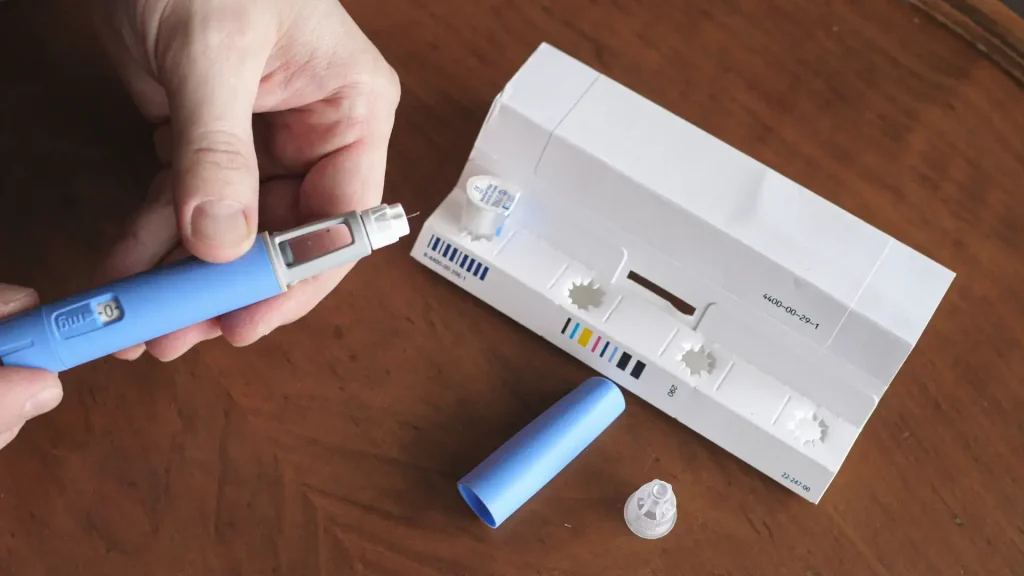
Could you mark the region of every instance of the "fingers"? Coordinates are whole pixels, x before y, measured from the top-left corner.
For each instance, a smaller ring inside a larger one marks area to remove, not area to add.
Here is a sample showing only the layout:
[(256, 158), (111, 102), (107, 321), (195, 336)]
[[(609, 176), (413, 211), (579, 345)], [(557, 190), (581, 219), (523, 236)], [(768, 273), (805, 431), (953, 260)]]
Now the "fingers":
[(127, 349), (113, 353), (112, 356), (119, 359), (129, 361), (134, 361), (141, 357), (146, 351), (146, 344), (139, 344)]
[[(59, 404), (63, 397), (62, 386), (56, 374), (41, 370), (7, 367), (0, 367), (0, 448), (9, 443), (17, 434), (25, 421), (50, 411)], [(37, 294), (31, 289), (4, 284), (0, 284), (0, 318), (5, 318), (36, 306), (39, 301)]]
[(2, 433), (0, 433), (0, 449), (2, 449), (8, 445), (15, 438), (22, 428), (24, 423), (23, 423), (16, 426), (12, 429)]
[[(148, 350), (157, 360), (170, 361), (178, 358), (197, 344), (224, 335), (229, 342), (236, 346), (243, 346), (251, 344), (275, 328), (301, 317), (309, 310), (294, 309), (295, 299), (292, 295), (297, 290), (301, 300), (315, 304), (338, 283), (340, 277), (322, 288), (323, 295), (301, 298), (311, 290), (305, 286), (292, 288), (286, 294), (229, 314), (219, 319), (214, 319), (156, 339), (146, 344), (143, 351)], [(298, 179), (279, 179), (266, 183), (261, 187), (259, 203), (259, 218), (271, 230), (284, 230), (296, 226), (307, 220), (299, 213), (299, 193), (302, 181)], [(170, 262), (188, 254), (181, 248), (171, 251), (162, 262)], [(132, 355), (137, 358), (143, 352), (133, 349), (116, 355), (127, 359)]]
[[(141, 272), (189, 256), (188, 251), (179, 244), (170, 184), (170, 173), (165, 171), (154, 180), (147, 202), (131, 222), (124, 237), (113, 249), (105, 264), (101, 267), (100, 281), (105, 282)], [(118, 359), (134, 361), (148, 351), (154, 358), (165, 362), (177, 359), (201, 342), (219, 337), (222, 332), (220, 319), (212, 319), (113, 354)], [(274, 229), (287, 229), (305, 221), (298, 213), (300, 180), (281, 179), (266, 184), (261, 192), (260, 215)], [(277, 327), (287, 322), (288, 310), (272, 306), (268, 310), (258, 309), (244, 316), (242, 325), (249, 325), (254, 318), (262, 321), (269, 311), (267, 326)], [(262, 329), (258, 325), (249, 329), (233, 327), (230, 341), (251, 343), (260, 337)]]
[[(135, 274), (189, 255), (178, 243), (179, 238), (172, 193), (170, 171), (163, 171), (154, 179), (147, 202), (131, 222), (123, 238), (113, 249), (101, 269), (101, 282), (106, 282)], [(220, 333), (219, 322), (215, 319), (185, 329), (144, 344), (140, 344), (113, 354), (116, 358), (132, 361), (137, 359), (148, 350), (159, 360), (168, 361), (179, 357), (201, 341), (217, 337)]]
[(172, 162), (172, 157), (173, 143), (171, 130), (169, 124), (164, 124), (157, 127), (153, 136), (155, 153), (160, 163), (164, 166), (170, 166)]
[[(341, 84), (325, 97), (296, 109), (257, 116), (253, 124), (258, 159), (262, 178), (304, 175), (329, 156), (345, 148), (356, 147), (352, 155), (359, 156), (361, 151), (375, 157), (385, 157), (391, 134), (401, 90), (397, 76), (391, 67), (379, 56), (364, 59), (372, 63), (355, 78), (339, 78)], [(366, 180), (367, 175), (372, 175), (383, 186), (383, 162), (366, 164), (354, 162), (353, 180)]]
[(210, 319), (153, 340), (146, 343), (145, 347), (155, 359), (165, 362), (169, 362), (180, 357), (201, 342), (216, 338), (221, 335), (221, 321), (217, 319)]
[[(222, 317), (220, 324), (223, 335), (228, 342), (236, 346), (246, 346), (253, 343), (281, 324), (283, 316), (287, 315), (290, 297), (293, 292), (300, 288), (301, 284), (290, 289), (284, 294), (228, 314)], [(299, 179), (276, 179), (261, 186), (259, 219), (271, 230), (286, 230), (298, 225), (306, 220), (299, 210), (299, 191), (303, 182)]]
[[(369, 208), (379, 204), (382, 196), (390, 122), (383, 122), (378, 132), (368, 134), (367, 138), (334, 152), (313, 167), (300, 186), (297, 206), (292, 199), (296, 180), (275, 181), (264, 186), (263, 207), (269, 217), (272, 212), (275, 223), (285, 228), (318, 216), (344, 213), (351, 210)], [(221, 329), (225, 338), (234, 346), (248, 346), (281, 326), (292, 323), (308, 313), (330, 293), (354, 266), (350, 265), (323, 274), (292, 287), (284, 294), (228, 314), (221, 318)]]
[[(153, 135), (160, 160), (170, 167), (169, 182), (178, 236), (166, 233), (150, 244), (166, 245), (168, 237), (178, 238), (188, 252), (210, 262), (226, 262), (241, 256), (251, 246), (265, 212), (260, 209), (260, 182), (283, 176), (302, 177), (299, 195), (263, 199), (283, 206), (265, 226), (276, 230), (318, 218), (377, 205), (382, 198), (389, 142), (401, 89), (394, 71), (338, 5), (323, 3), (319, 18), (294, 21), (257, 8), (252, 0), (210, 0), (172, 4), (162, 17), (154, 56), (158, 81), (165, 90), (170, 125)], [(222, 333), (232, 344), (245, 345), (309, 312), (349, 271), (346, 267), (301, 284), (282, 296), (148, 343), (147, 348), (163, 360), (177, 357), (195, 343)], [(155, 250), (136, 239), (134, 248), (123, 248), (129, 256), (122, 270), (150, 260)], [(138, 347), (116, 354), (128, 359), (143, 352)], [(290, 24), (278, 31), (274, 17)], [(254, 119), (253, 110), (269, 112)], [(281, 213), (299, 216), (292, 220)]]
[(123, 81), (127, 91), (143, 115), (152, 122), (167, 118), (166, 94), (163, 88), (152, 75), (148, 59), (139, 58), (139, 48), (131, 41), (138, 36), (125, 30), (133, 30), (138, 20), (138, 14), (134, 6), (127, 2), (93, 2), (93, 24), (98, 33), (95, 37)]
[[(304, 160), (322, 153), (312, 165), (301, 185), (296, 206), (288, 189), (295, 180), (273, 181), (264, 186), (262, 219), (273, 216), (280, 229), (313, 219), (377, 206), (382, 200), (388, 149), (399, 93), (397, 79), (385, 64), (381, 78), (371, 91), (356, 90), (340, 91), (333, 100), (316, 104), (304, 111), (296, 111), (277, 116), (278, 139), (296, 143), (291, 156), (277, 154), (272, 158), (273, 165), (283, 170), (302, 170)], [(235, 346), (249, 345), (281, 326), (294, 322), (309, 312), (331, 292), (351, 269), (351, 265), (321, 275), (293, 287), (284, 294), (221, 317), (221, 329), (224, 337)], [(329, 118), (332, 112), (341, 114), (325, 124), (311, 120), (319, 113), (322, 119)], [(305, 127), (305, 135), (314, 139), (305, 141), (296, 131)], [(304, 114), (303, 123), (298, 123), (296, 114)]]
[(50, 411), (57, 407), (63, 398), (63, 389), (56, 374), (41, 370), (7, 367), (1, 367), (0, 372), (0, 431), (7, 432), (14, 430), (28, 420)]
[(190, 253), (210, 262), (226, 262), (239, 257), (252, 246), (257, 228), (259, 175), (252, 134), (252, 115), (262, 75), (276, 38), (276, 32), (266, 11), (247, 7), (243, 1), (189, 3), (188, 24), (176, 24), (173, 18), (163, 24), (169, 27), (167, 37), (174, 39), (157, 51), (161, 79), (167, 91), (172, 133), (173, 188), (182, 242)]
[(37, 305), (39, 302), (38, 294), (32, 289), (24, 287), (5, 284), (0, 284), (0, 319), (8, 317), (29, 309)]
[[(228, 342), (236, 346), (246, 346), (255, 342), (276, 328), (295, 321), (307, 313), (327, 294), (337, 285), (347, 270), (337, 270), (291, 287), (286, 293), (223, 316), (220, 322), (221, 331)], [(260, 202), (260, 217), (267, 227), (277, 230), (289, 229), (311, 219), (300, 210), (300, 191), (302, 187), (302, 179), (276, 179), (262, 186)]]
[(150, 269), (164, 258), (179, 242), (172, 188), (172, 177), (170, 171), (166, 170), (159, 173), (153, 180), (146, 202), (132, 220), (121, 239), (113, 248), (100, 268), (98, 281), (103, 283), (118, 279)]
[[(214, 318), (204, 321), (150, 341), (145, 344), (144, 351), (148, 350), (153, 357), (165, 363), (179, 358), (199, 343), (219, 337), (221, 332), (219, 319)], [(184, 247), (179, 245), (175, 248), (161, 260), (160, 265), (166, 265), (185, 258), (190, 255)]]
[(305, 178), (300, 195), (300, 210), (305, 213), (323, 216), (338, 214), (357, 209), (366, 209), (379, 205), (382, 199), (387, 160), (388, 144), (391, 124), (382, 120), (375, 132), (369, 134), (364, 138), (331, 154), (312, 168)]
[(246, 346), (251, 345), (277, 328), (294, 322), (306, 315), (332, 291), (352, 268), (352, 264), (341, 268), (328, 271), (294, 286), (286, 293), (228, 314), (221, 318), (221, 329), (226, 340), (234, 346)]

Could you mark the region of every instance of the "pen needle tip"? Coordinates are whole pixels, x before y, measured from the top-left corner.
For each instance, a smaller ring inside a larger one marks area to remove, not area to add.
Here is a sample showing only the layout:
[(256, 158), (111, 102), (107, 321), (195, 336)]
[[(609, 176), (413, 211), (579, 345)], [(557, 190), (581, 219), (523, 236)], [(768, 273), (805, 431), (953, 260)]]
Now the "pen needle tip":
[(420, 215), (420, 212), (416, 212), (407, 216), (407, 219), (411, 219)]

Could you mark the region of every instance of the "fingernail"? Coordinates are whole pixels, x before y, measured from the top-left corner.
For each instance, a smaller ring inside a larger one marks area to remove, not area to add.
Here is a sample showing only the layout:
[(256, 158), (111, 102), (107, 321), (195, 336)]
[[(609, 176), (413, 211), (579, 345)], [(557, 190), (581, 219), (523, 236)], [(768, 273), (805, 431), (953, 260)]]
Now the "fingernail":
[(190, 231), (193, 239), (210, 244), (227, 247), (234, 247), (248, 239), (249, 231), (243, 208), (240, 204), (231, 201), (213, 200), (208, 200), (200, 203), (192, 211)]
[(64, 393), (58, 388), (49, 388), (40, 392), (35, 396), (26, 402), (23, 408), (23, 416), (26, 420), (48, 412), (54, 409), (61, 401)]
[(15, 303), (29, 296), (34, 292), (31, 289), (19, 286), (8, 285), (0, 284), (0, 305), (5, 307)]

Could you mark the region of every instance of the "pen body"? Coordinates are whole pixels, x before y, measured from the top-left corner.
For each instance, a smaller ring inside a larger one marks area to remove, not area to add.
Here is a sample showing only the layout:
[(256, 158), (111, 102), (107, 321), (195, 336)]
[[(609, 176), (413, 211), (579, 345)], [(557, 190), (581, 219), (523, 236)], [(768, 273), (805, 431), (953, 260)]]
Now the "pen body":
[(245, 255), (229, 263), (213, 264), (191, 258), (120, 280), (99, 288), (33, 309), (0, 322), (0, 358), (5, 366), (19, 366), (60, 372), (203, 321), (269, 298), (286, 290), (275, 271), (267, 238), (262, 234)]

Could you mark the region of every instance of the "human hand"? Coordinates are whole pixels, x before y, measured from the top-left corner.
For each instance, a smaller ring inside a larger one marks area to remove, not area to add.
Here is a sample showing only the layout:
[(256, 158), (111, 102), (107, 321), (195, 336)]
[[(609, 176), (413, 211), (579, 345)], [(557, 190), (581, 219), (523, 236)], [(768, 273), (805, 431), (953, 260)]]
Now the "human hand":
[[(56, 374), (41, 370), (0, 366), (0, 449), (9, 444), (17, 435), (26, 421), (54, 409), (61, 402), (63, 395), (62, 386)], [(38, 305), (38, 297), (33, 290), (4, 284), (0, 284), (0, 320)]]
[[(97, 0), (97, 20), (103, 41), (131, 96), (147, 119), (161, 124), (154, 136), (157, 154), (166, 167), (154, 180), (147, 201), (108, 258), (103, 278), (108, 281), (142, 271), (185, 252), (214, 263), (234, 260), (251, 247), (258, 229), (282, 230), (325, 217), (375, 206), (381, 202), (388, 145), (401, 89), (396, 74), (336, 0)], [(178, 357), (199, 342), (222, 335), (235, 346), (249, 345), (274, 329), (303, 317), (337, 285), (351, 267), (344, 267), (295, 286), (285, 294), (116, 354), (119, 358), (135, 359), (147, 350), (162, 361)]]

